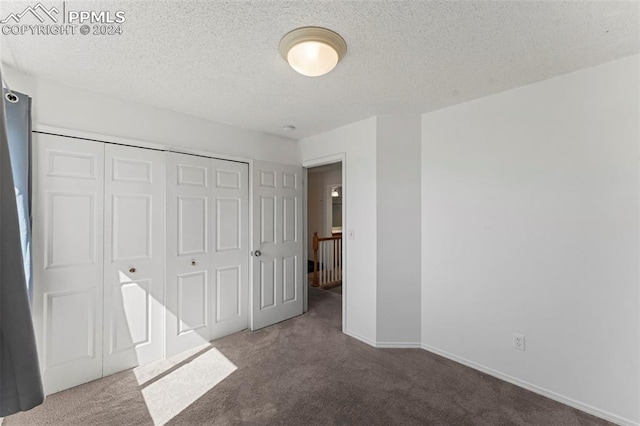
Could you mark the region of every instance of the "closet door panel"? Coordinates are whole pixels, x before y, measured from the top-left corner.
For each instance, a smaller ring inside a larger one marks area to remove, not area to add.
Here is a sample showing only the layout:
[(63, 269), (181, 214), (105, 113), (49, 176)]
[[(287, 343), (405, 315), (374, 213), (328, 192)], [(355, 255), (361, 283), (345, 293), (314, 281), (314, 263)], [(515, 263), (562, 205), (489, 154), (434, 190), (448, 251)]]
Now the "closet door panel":
[(162, 358), (164, 354), (164, 216), (164, 153), (152, 150), (114, 145), (105, 145), (105, 207), (104, 298), (105, 320), (104, 351), (104, 374), (106, 375)]
[(213, 241), (212, 228), (212, 171), (210, 159), (170, 152), (167, 156), (167, 278), (166, 322), (167, 338), (167, 355), (173, 355), (209, 342), (210, 338), (210, 316), (211, 306), (214, 295), (212, 289), (212, 254), (211, 249)]
[(214, 339), (248, 328), (248, 291), (249, 275), (248, 266), (249, 262), (248, 231), (248, 164), (221, 160), (212, 160), (214, 175), (213, 197), (214, 201), (214, 235), (213, 260), (215, 297), (211, 312), (211, 338)]
[(102, 377), (102, 312), (103, 240), (102, 225), (103, 221), (104, 145), (100, 143), (34, 133), (33, 176), (33, 236), (34, 276), (33, 315), (45, 391), (49, 394)]

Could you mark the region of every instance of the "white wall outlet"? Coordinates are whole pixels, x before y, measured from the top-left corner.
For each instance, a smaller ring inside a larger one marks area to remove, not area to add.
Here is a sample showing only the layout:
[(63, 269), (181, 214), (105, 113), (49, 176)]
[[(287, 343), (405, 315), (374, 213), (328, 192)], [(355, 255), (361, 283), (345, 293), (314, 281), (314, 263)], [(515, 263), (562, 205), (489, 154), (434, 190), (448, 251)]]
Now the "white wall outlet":
[(513, 334), (513, 347), (518, 350), (525, 351), (525, 336), (523, 335), (517, 334)]
[(349, 229), (348, 232), (348, 239), (351, 240), (355, 240), (355, 231), (353, 229)]

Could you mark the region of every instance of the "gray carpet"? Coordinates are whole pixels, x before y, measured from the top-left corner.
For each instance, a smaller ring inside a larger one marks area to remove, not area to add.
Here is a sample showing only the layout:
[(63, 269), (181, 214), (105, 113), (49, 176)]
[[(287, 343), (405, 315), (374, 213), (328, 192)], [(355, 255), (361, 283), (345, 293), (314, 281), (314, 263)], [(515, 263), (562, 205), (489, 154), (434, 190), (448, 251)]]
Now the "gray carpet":
[[(245, 331), (218, 340), (181, 362), (169, 363), (170, 367), (158, 377), (142, 379), (130, 370), (49, 396), (43, 406), (5, 419), (3, 426), (26, 425), (139, 425), (154, 424), (143, 393), (155, 384), (168, 380), (190, 365), (195, 366), (201, 357), (219, 352), (238, 368), (171, 417), (167, 425), (233, 425), (237, 424), (304, 425), (425, 425), (601, 425), (609, 423), (420, 349), (375, 349), (341, 333), (341, 296), (330, 292), (310, 288), (309, 313), (253, 333)], [(202, 386), (195, 380), (176, 380), (164, 395), (167, 408), (183, 386)]]

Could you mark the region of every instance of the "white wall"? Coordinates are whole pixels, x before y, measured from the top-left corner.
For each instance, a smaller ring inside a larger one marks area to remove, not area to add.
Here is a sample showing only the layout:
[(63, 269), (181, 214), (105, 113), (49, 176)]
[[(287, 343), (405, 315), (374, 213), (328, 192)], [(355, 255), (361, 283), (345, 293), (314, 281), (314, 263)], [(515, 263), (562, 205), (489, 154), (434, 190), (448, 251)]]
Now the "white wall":
[[(640, 422), (639, 188), (639, 57), (634, 56), (422, 116), (422, 336), (425, 347), (502, 375), (573, 404), (624, 423)], [(526, 335), (526, 352), (512, 349), (512, 332)]]
[(5, 78), (12, 89), (27, 94), (33, 98), (32, 115), (34, 123), (74, 130), (78, 130), (110, 136), (120, 137), (178, 147), (196, 149), (231, 156), (263, 160), (289, 164), (298, 164), (296, 144), (294, 140), (250, 130), (243, 129), (185, 115), (169, 110), (152, 107), (81, 89), (74, 88), (29, 76), (8, 66), (3, 66)]
[(346, 310), (347, 316), (342, 320), (346, 322), (345, 332), (355, 337), (372, 344), (376, 341), (376, 168), (376, 118), (370, 118), (318, 135), (303, 139), (298, 143), (299, 159), (304, 162), (343, 153), (346, 155), (345, 180), (343, 184), (346, 219), (344, 230), (355, 230), (355, 240), (349, 240), (345, 234), (346, 262), (346, 276), (344, 290), (347, 306)]
[[(345, 238), (347, 258), (347, 277), (345, 282), (347, 325), (345, 332), (370, 344), (380, 346), (420, 346), (420, 260), (420, 142), (421, 116), (382, 116), (363, 121), (299, 141), (300, 160), (305, 162), (346, 152), (345, 210), (346, 214)], [(355, 241), (348, 240), (349, 230), (355, 230)]]
[(420, 233), (421, 225), (420, 181), (421, 171), (420, 153), (421, 149), (421, 118), (418, 114), (411, 116), (379, 116), (377, 120), (377, 163), (376, 168), (377, 198), (377, 346), (420, 346), (421, 247)]
[[(571, 403), (622, 422), (640, 422), (640, 402), (639, 192), (638, 146), (639, 132), (638, 55), (422, 116), (422, 187), (421, 290), (414, 288), (413, 251), (390, 253), (390, 247), (414, 247), (410, 215), (394, 209), (393, 181), (402, 183), (410, 195), (419, 187), (413, 166), (402, 168), (403, 162), (418, 158), (419, 149), (411, 142), (416, 123), (407, 123), (409, 129), (398, 128), (399, 122), (375, 117), (304, 139), (296, 146), (292, 140), (212, 122), (38, 79), (6, 67), (6, 77), (11, 87), (34, 98), (34, 119), (36, 123), (236, 156), (294, 164), (340, 153), (346, 153), (346, 230), (355, 230), (355, 240), (347, 241), (346, 332), (367, 342), (410, 342), (420, 328), (423, 346)], [(402, 263), (400, 290), (393, 295), (394, 277), (379, 261), (389, 255)], [(526, 335), (526, 352), (512, 350), (511, 339), (514, 332)], [(397, 222), (400, 217), (409, 217), (399, 236), (390, 235), (387, 222)], [(416, 305), (410, 299), (422, 292), (421, 322), (415, 325)], [(410, 213), (417, 198), (408, 198), (407, 208)]]

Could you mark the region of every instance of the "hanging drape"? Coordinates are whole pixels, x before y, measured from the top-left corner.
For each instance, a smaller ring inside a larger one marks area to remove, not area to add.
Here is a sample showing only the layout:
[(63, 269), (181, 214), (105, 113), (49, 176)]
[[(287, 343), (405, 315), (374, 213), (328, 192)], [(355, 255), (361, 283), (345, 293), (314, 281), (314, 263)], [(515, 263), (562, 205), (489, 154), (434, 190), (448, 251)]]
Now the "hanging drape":
[(17, 99), (17, 102), (5, 102), (5, 109), (9, 150), (12, 167), (13, 182), (16, 193), (22, 252), (24, 261), (25, 275), (30, 301), (33, 293), (32, 282), (31, 230), (30, 221), (30, 178), (31, 124), (31, 98), (23, 94), (3, 88), (3, 95), (11, 93), (13, 99)]
[(22, 190), (14, 186), (5, 112), (5, 101), (3, 95), (0, 110), (0, 417), (30, 409), (42, 403), (44, 397), (29, 301), (27, 284), (23, 259), (20, 222), (18, 215), (19, 209), (15, 193)]

